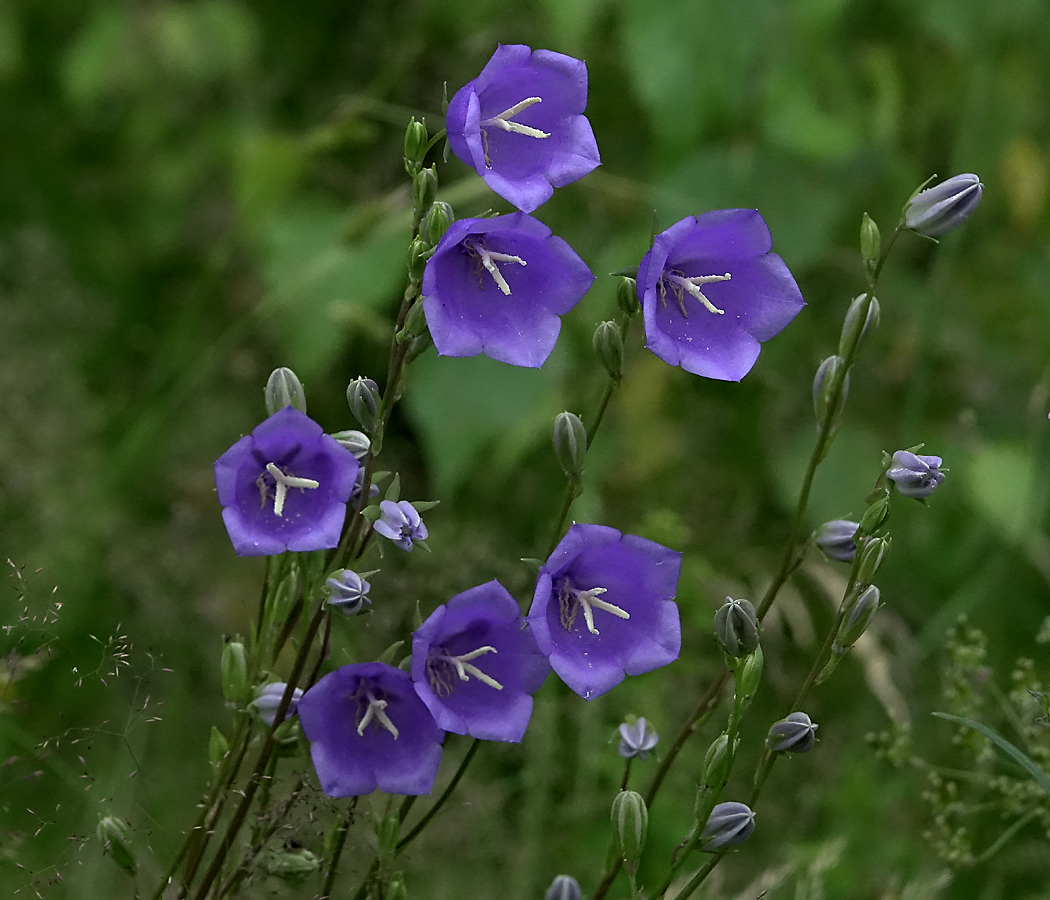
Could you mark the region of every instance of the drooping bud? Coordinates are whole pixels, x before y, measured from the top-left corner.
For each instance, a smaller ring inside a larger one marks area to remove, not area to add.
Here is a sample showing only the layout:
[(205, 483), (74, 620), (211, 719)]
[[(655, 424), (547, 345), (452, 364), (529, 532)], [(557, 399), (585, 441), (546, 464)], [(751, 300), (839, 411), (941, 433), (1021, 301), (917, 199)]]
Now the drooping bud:
[(210, 763), (214, 766), (220, 765), (229, 750), (229, 745), (228, 740), (222, 731), (213, 725), (209, 737), (208, 754)]
[(375, 381), (360, 376), (349, 383), (346, 393), (348, 403), (351, 411), (366, 433), (372, 436), (376, 427), (380, 402), (380, 397), (378, 387)]
[(754, 812), (743, 803), (730, 801), (716, 804), (701, 834), (701, 847), (707, 851), (714, 851), (741, 843), (749, 837), (754, 830)]
[(266, 873), (277, 878), (291, 882), (302, 882), (320, 869), (321, 860), (318, 856), (305, 848), (300, 847), (294, 848), (282, 847), (273, 849), (264, 854), (261, 860), (261, 866)]
[(420, 169), (425, 156), (428, 139), (427, 129), (424, 123), (418, 121), (413, 117), (409, 122), (405, 132), (404, 151), (404, 161), (406, 172), (410, 175), (415, 175)]
[(605, 321), (598, 325), (593, 335), (592, 341), (594, 349), (599, 359), (611, 378), (618, 382), (623, 378), (624, 346), (619, 327), (614, 321)]
[(415, 208), (418, 214), (422, 215), (429, 209), (436, 196), (438, 181), (436, 165), (422, 169), (413, 176), (413, 199)]
[(845, 404), (849, 388), (849, 374), (846, 370), (844, 358), (834, 355), (825, 359), (820, 365), (815, 375), (812, 390), (814, 410), (818, 424), (824, 423), (834, 392), (839, 391), (838, 399), (832, 419), (832, 425), (837, 420)]
[(621, 739), (618, 749), (619, 755), (626, 759), (637, 757), (643, 760), (647, 759), (648, 753), (658, 744), (659, 736), (643, 716), (634, 721), (622, 723), (619, 727)]
[(105, 816), (100, 819), (96, 829), (97, 836), (104, 844), (103, 852), (108, 853), (115, 863), (132, 877), (136, 876), (137, 868), (137, 863), (131, 837), (131, 829), (129, 823), (124, 819), (113, 816)]
[(617, 302), (619, 307), (627, 316), (632, 317), (636, 316), (640, 310), (640, 300), (638, 296), (638, 292), (636, 280), (630, 277), (622, 277), (617, 288)]
[(221, 680), (224, 698), (240, 707), (248, 702), (251, 693), (248, 675), (248, 665), (246, 649), (240, 639), (227, 639), (223, 647), (220, 662)]
[(824, 524), (813, 536), (813, 541), (829, 558), (842, 562), (851, 562), (855, 555), (857, 547), (854, 537), (859, 527), (859, 523), (848, 520), (833, 520)]
[(729, 777), (732, 760), (730, 751), (728, 734), (722, 733), (711, 743), (704, 758), (702, 781), (705, 787), (714, 789), (723, 785)]
[(764, 654), (760, 645), (753, 653), (746, 657), (734, 674), (736, 680), (738, 697), (748, 702), (754, 696), (758, 689), (764, 667)]
[(866, 293), (858, 296), (852, 300), (845, 316), (838, 351), (838, 355), (844, 358), (849, 354), (851, 347), (859, 346), (870, 330), (878, 326), (880, 319), (880, 305), (877, 298)]
[(889, 551), (891, 542), (888, 537), (874, 537), (866, 540), (860, 552), (860, 558), (857, 571), (857, 584), (862, 585), (870, 585), (874, 577)]
[(983, 185), (976, 174), (969, 173), (954, 176), (933, 187), (919, 192), (908, 202), (904, 212), (905, 224), (907, 228), (930, 237), (937, 237), (953, 230), (963, 224), (979, 205), (983, 191)]
[(434, 246), (438, 243), (455, 219), (453, 209), (449, 203), (442, 201), (435, 201), (425, 215), (420, 232), (430, 245)]
[(280, 367), (272, 371), (267, 381), (264, 392), (265, 404), (268, 414), (272, 415), (289, 405), (294, 407), (305, 414), (307, 410), (305, 392), (302, 383), (292, 370), (286, 367)]
[(845, 653), (865, 632), (871, 620), (882, 604), (879, 589), (874, 585), (869, 585), (857, 598), (852, 607), (840, 626), (835, 642), (834, 650), (838, 653)]
[(613, 801), (611, 817), (619, 853), (628, 872), (633, 873), (637, 868), (646, 839), (648, 820), (648, 812), (643, 797), (637, 792), (626, 790), (620, 792)]
[(716, 613), (714, 619), (714, 634), (717, 641), (727, 655), (738, 659), (754, 652), (759, 647), (759, 627), (756, 610), (748, 600), (736, 600), (727, 596), (725, 603)]
[(894, 453), (892, 459), (893, 465), (886, 470), (886, 476), (896, 485), (897, 489), (903, 496), (923, 501), (932, 494), (945, 478), (945, 470), (941, 469), (942, 461), (940, 457), (929, 455), (919, 455), (907, 450), (899, 450)]
[(344, 615), (351, 617), (368, 608), (372, 605), (367, 595), (371, 584), (350, 569), (340, 569), (325, 581), (329, 591), (328, 604), (339, 609)]
[(333, 438), (352, 453), (360, 461), (364, 459), (370, 451), (371, 447), (371, 442), (368, 436), (361, 431), (353, 430), (346, 430), (332, 434)]
[(545, 900), (582, 900), (582, 893), (581, 888), (577, 880), (571, 876), (567, 875), (558, 875), (553, 880), (545, 895)]
[(582, 475), (587, 449), (587, 439), (585, 427), (580, 419), (575, 414), (565, 411), (557, 415), (554, 421), (552, 440), (556, 456), (567, 477), (572, 481), (578, 482)]
[(815, 732), (819, 726), (814, 723), (806, 713), (800, 711), (792, 713), (772, 726), (767, 736), (766, 745), (773, 752), (807, 753), (813, 748), (815, 741)]
[(860, 233), (860, 246), (861, 254), (866, 270), (871, 273), (877, 263), (881, 250), (881, 238), (879, 228), (866, 211), (862, 218)]
[(872, 534), (885, 523), (888, 518), (890, 510), (889, 491), (882, 488), (870, 501), (860, 521), (859, 534), (864, 535)]

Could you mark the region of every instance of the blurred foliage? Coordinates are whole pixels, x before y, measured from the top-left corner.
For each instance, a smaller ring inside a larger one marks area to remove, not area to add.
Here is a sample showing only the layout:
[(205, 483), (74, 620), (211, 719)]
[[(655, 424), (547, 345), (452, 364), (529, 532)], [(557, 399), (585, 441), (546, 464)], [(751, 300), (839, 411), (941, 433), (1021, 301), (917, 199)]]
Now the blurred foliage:
[[(964, 612), (985, 635), (989, 661), (1027, 657), (1044, 684), (1048, 653), (1034, 638), (1049, 609), (1050, 398), (1050, 22), (1044, 0), (665, 0), (313, 2), (214, 0), (5, 0), (0, 6), (0, 397), (0, 524), (13, 578), (4, 600), (0, 756), (4, 761), (0, 893), (84, 898), (125, 896), (129, 885), (93, 835), (100, 814), (128, 818), (149, 880), (170, 856), (206, 778), (209, 726), (228, 723), (217, 678), (222, 632), (242, 629), (253, 613), (262, 565), (233, 557), (214, 502), (211, 461), (263, 417), (262, 386), (274, 365), (291, 365), (306, 382), (312, 415), (332, 431), (353, 426), (341, 394), (350, 376), (381, 375), (402, 281), (411, 202), (399, 155), (404, 122), (414, 113), (439, 128), (442, 91), (470, 80), (500, 42), (546, 47), (587, 58), (591, 118), (605, 165), (538, 211), (600, 274), (635, 264), (646, 248), (655, 208), (661, 225), (716, 207), (757, 206), (810, 304), (740, 385), (705, 381), (659, 363), (630, 335), (627, 376), (588, 461), (587, 490), (573, 513), (683, 549), (683, 659), (587, 705), (548, 682), (523, 745), (485, 749), (439, 826), (414, 846), (405, 870), (410, 896), (533, 899), (563, 870), (592, 888), (606, 852), (607, 808), (621, 775), (614, 728), (626, 712), (645, 715), (668, 741), (719, 664), (709, 619), (724, 595), (756, 597), (777, 566), (813, 436), (809, 383), (862, 283), (856, 232), (866, 209), (888, 234), (905, 197), (931, 173), (979, 172), (987, 187), (979, 213), (939, 245), (903, 238), (881, 281), (882, 326), (864, 346), (840, 436), (817, 479), (808, 525), (860, 512), (884, 451), (924, 441), (952, 471), (931, 504), (895, 503), (893, 552), (878, 579), (887, 605), (875, 629), (806, 710), (822, 725), (817, 751), (778, 767), (764, 796), (754, 839), (717, 869), (708, 897), (835, 898), (1044, 898), (1050, 872), (1043, 828), (1030, 823), (990, 858), (970, 865), (1007, 827), (996, 807), (965, 810), (974, 851), (945, 866), (914, 771), (889, 767), (861, 738), (894, 722), (931, 762), (951, 755), (938, 672), (947, 630)], [(589, 335), (615, 308), (615, 279), (601, 278), (564, 324), (557, 353), (540, 372), (426, 355), (417, 362), (385, 450), (410, 496), (444, 501), (428, 518), (434, 555), (386, 556), (368, 623), (340, 623), (333, 663), (375, 657), (422, 610), (493, 576), (526, 599), (530, 575), (518, 558), (542, 554), (562, 486), (547, 432), (556, 411), (592, 409), (602, 384)], [(726, 796), (742, 796), (766, 726), (784, 713), (828, 623), (842, 572), (812, 560), (783, 594), (766, 628), (767, 682), (744, 726), (743, 763)], [(687, 828), (697, 765), (719, 717), (682, 760), (650, 815), (650, 864), (667, 856)], [(442, 170), (442, 195), (462, 215), (506, 207), (455, 159)], [(295, 838), (319, 853), (329, 802), (314, 796)], [(348, 887), (370, 857), (349, 855)], [(449, 737), (448, 771), (467, 743)]]

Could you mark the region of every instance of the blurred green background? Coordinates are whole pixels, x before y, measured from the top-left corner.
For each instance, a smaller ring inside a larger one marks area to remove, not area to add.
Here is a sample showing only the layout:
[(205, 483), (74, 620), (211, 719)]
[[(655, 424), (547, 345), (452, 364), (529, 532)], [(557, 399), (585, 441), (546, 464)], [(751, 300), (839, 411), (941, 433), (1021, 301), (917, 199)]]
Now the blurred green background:
[[(386, 555), (373, 592), (375, 616), (340, 624), (333, 662), (373, 658), (423, 610), (494, 576), (525, 599), (530, 572), (516, 560), (542, 553), (564, 483), (548, 444), (555, 412), (592, 410), (604, 382), (589, 347), (593, 326), (615, 313), (613, 271), (639, 261), (653, 226), (718, 207), (757, 206), (809, 304), (740, 385), (702, 380), (661, 363), (631, 334), (627, 376), (588, 461), (587, 490), (573, 513), (683, 549), (681, 661), (587, 704), (547, 682), (521, 747), (487, 746), (440, 824), (414, 847), (405, 865), (411, 897), (535, 898), (564, 870), (592, 889), (604, 864), (608, 807), (621, 775), (614, 728), (627, 712), (647, 716), (668, 742), (721, 661), (710, 633), (710, 615), (726, 594), (757, 598), (778, 565), (804, 464), (815, 436), (809, 386), (817, 363), (834, 349), (847, 303), (862, 287), (856, 235), (865, 210), (889, 233), (909, 192), (932, 173), (978, 172), (987, 187), (977, 215), (940, 245), (904, 236), (881, 279), (882, 326), (864, 345), (840, 435), (817, 480), (808, 525), (861, 512), (884, 451), (925, 441), (952, 471), (929, 506), (894, 501), (892, 554), (878, 577), (887, 605), (866, 642), (815, 695), (807, 711), (821, 724), (816, 752), (778, 764), (762, 802), (755, 837), (716, 871), (705, 897), (778, 898), (1050, 898), (1046, 817), (1034, 819), (986, 862), (950, 866), (935, 847), (939, 812), (979, 857), (1038, 796), (1011, 810), (978, 789), (950, 810), (924, 800), (929, 778), (919, 765), (891, 766), (866, 744), (865, 734), (910, 722), (916, 754), (964, 770), (975, 760), (929, 712), (949, 708), (942, 694), (946, 631), (963, 614), (987, 633), (987, 654), (968, 671), (970, 712), (1046, 759), (1034, 703), (1006, 703), (1016, 657), (1032, 658), (1027, 682), (1045, 675), (1049, 653), (1036, 637), (1049, 610), (1050, 304), (1050, 14), (1044, 0), (664, 0), (427, 0), (150, 2), (5, 0), (0, 6), (0, 556), (11, 560), (0, 670), (0, 895), (93, 898), (130, 896), (129, 884), (92, 836), (100, 812), (129, 818), (150, 885), (186, 827), (207, 777), (207, 731), (229, 723), (216, 676), (222, 634), (245, 630), (255, 606), (262, 564), (233, 556), (213, 494), (212, 460), (263, 418), (262, 385), (273, 366), (291, 365), (305, 381), (312, 415), (331, 431), (353, 427), (342, 393), (350, 376), (380, 376), (403, 281), (411, 199), (399, 156), (404, 124), (412, 113), (440, 128), (441, 97), (475, 76), (500, 41), (549, 48), (587, 59), (591, 120), (605, 164), (537, 211), (603, 277), (565, 321), (557, 351), (540, 372), (426, 354), (414, 366), (384, 454), (411, 498), (443, 501), (427, 518), (434, 554)], [(743, 800), (766, 727), (785, 713), (827, 626), (845, 571), (813, 557), (783, 593), (765, 631), (768, 677), (745, 727), (743, 757), (725, 798)], [(722, 720), (718, 715), (683, 759), (651, 813), (652, 864), (665, 859), (688, 827), (697, 767)], [(463, 216), (508, 207), (454, 158), (441, 169), (442, 195)], [(317, 850), (332, 809), (317, 790), (296, 817), (296, 839)], [(365, 816), (341, 884), (349, 892), (370, 860)], [(317, 885), (289, 888), (259, 875), (247, 895), (312, 896)], [(443, 779), (467, 745), (450, 736)], [(985, 771), (1016, 775), (977, 747)]]

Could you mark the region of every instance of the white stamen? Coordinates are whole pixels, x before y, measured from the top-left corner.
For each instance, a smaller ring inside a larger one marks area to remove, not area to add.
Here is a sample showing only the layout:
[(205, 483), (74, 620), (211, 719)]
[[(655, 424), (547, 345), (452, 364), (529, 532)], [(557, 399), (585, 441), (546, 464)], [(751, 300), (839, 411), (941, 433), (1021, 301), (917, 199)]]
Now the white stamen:
[(525, 267), (528, 263), (520, 257), (497, 252), (488, 251), (479, 245), (476, 250), (480, 257), (482, 265), (491, 275), (499, 288), (506, 295), (511, 295), (511, 289), (495, 262), (513, 262)]
[(498, 653), (495, 647), (485, 645), (471, 652), (457, 656), (445, 656), (444, 658), (456, 668), (460, 680), (468, 682), (470, 674), (488, 686), (501, 691), (503, 687), (499, 682), (487, 675), (469, 662), (487, 653)]
[[(313, 479), (298, 477), (286, 474), (280, 470), (276, 464), (269, 462), (266, 467), (266, 471), (275, 479), (276, 485), (274, 501), (274, 514), (279, 517), (283, 517), (283, 510), (289, 488), (314, 489), (319, 488), (319, 482)], [(265, 495), (263, 485), (259, 485), (263, 500), (265, 503)]]
[(535, 138), (548, 138), (550, 134), (541, 130), (512, 121), (513, 116), (536, 103), (543, 102), (541, 97), (530, 97), (514, 105), (498, 115), (482, 121), (481, 126), (496, 126), (508, 132), (521, 134)]
[(709, 283), (727, 281), (731, 280), (731, 274), (727, 273), (723, 275), (716, 275), (685, 277), (673, 275), (667, 277), (682, 287), (692, 296), (703, 304), (708, 311), (720, 315), (724, 314), (724, 310), (715, 307), (703, 293), (700, 289), (701, 285)]
[(366, 696), (369, 704), (356, 729), (359, 736), (363, 736), (365, 728), (374, 720), (383, 728), (393, 735), (394, 739), (398, 739), (399, 731), (384, 711), (388, 704), (386, 700), (378, 700), (370, 692)]
[(605, 593), (607, 589), (598, 587), (585, 591), (575, 592), (575, 597), (582, 608), (586, 625), (589, 632), (595, 635), (600, 633), (594, 624), (593, 607), (611, 614), (619, 618), (626, 620), (630, 618), (629, 613), (614, 604), (598, 599), (598, 595)]

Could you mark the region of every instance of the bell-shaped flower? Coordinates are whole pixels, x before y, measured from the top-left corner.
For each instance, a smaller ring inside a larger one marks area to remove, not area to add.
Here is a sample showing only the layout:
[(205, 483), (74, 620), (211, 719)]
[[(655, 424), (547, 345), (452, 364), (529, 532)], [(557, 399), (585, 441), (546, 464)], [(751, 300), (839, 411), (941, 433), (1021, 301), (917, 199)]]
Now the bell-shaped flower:
[(428, 536), (428, 531), (419, 514), (409, 501), (396, 501), (385, 500), (380, 503), (381, 516), (374, 524), (375, 532), (390, 540), (402, 550), (410, 551), (414, 543), (425, 540)]
[(794, 279), (781, 258), (771, 252), (772, 240), (765, 222), (756, 210), (728, 209), (685, 218), (655, 237), (653, 246), (638, 266), (637, 289), (643, 308), (647, 347), (663, 360), (700, 376), (738, 382), (753, 366), (760, 352), (760, 343), (779, 333), (805, 305)]
[(905, 224), (907, 228), (931, 237), (937, 237), (956, 229), (966, 221), (979, 205), (983, 191), (983, 185), (976, 174), (967, 173), (954, 176), (932, 187), (920, 192), (908, 202), (904, 212)]
[(409, 674), (384, 663), (376, 662), (348, 665), (328, 674), (303, 695), (297, 707), (303, 731), (310, 743), (311, 757), (322, 788), (331, 797), (359, 796), (378, 789), (387, 793), (413, 795), (430, 793), (441, 759), (444, 734), (416, 693)]
[(553, 235), (546, 225), (522, 212), (488, 219), (460, 219), (452, 225), (439, 242), (425, 268), (422, 286), (427, 324), (439, 354), (460, 357), (482, 354), (503, 362), (526, 367), (540, 367), (554, 348), (561, 326), (560, 316), (572, 309), (592, 285), (595, 276), (565, 241)]
[(896, 486), (898, 491), (905, 497), (924, 500), (932, 494), (945, 478), (945, 472), (941, 470), (942, 458), (930, 455), (919, 455), (907, 450), (900, 450), (893, 453), (892, 464), (886, 471), (886, 475)]
[(478, 739), (519, 742), (523, 737), (533, 709), (532, 695), (538, 690), (551, 668), (525, 624), (517, 602), (499, 582), (494, 580), (463, 592), (437, 608), (413, 635), (411, 672), (416, 691), (442, 729), (459, 734), (468, 734)]
[(625, 722), (620, 725), (618, 730), (621, 738), (618, 750), (619, 755), (626, 759), (637, 757), (645, 761), (649, 752), (654, 749), (660, 737), (644, 717), (640, 717), (633, 722)]
[(490, 188), (522, 211), (532, 212), (552, 196), (554, 189), (582, 178), (601, 163), (591, 126), (583, 114), (587, 100), (587, 72), (585, 62), (548, 50), (533, 50), (523, 45), (500, 45), (479, 76), (455, 93), (446, 113), (446, 128), (450, 146), (459, 159), (476, 170)]
[(338, 544), (359, 465), (353, 454), (324, 432), (320, 425), (290, 405), (276, 412), (226, 451), (215, 463), (217, 495), (223, 510), (223, 519), (237, 555), (277, 555), (286, 551), (301, 552), (333, 548)]
[(734, 801), (717, 803), (701, 833), (701, 849), (711, 852), (741, 843), (747, 839), (754, 831), (754, 812), (745, 804)]
[(341, 569), (325, 580), (329, 592), (327, 602), (329, 606), (337, 608), (345, 615), (349, 617), (355, 616), (363, 610), (370, 608), (372, 604), (368, 596), (371, 585), (360, 575), (350, 569)]
[(671, 663), (679, 656), (681, 641), (680, 617), (674, 598), (680, 570), (681, 554), (639, 536), (625, 535), (612, 527), (590, 524), (573, 524), (540, 570), (528, 621), (540, 650), (549, 657), (553, 669), (572, 690), (588, 700), (605, 693), (629, 675), (641, 674)]

